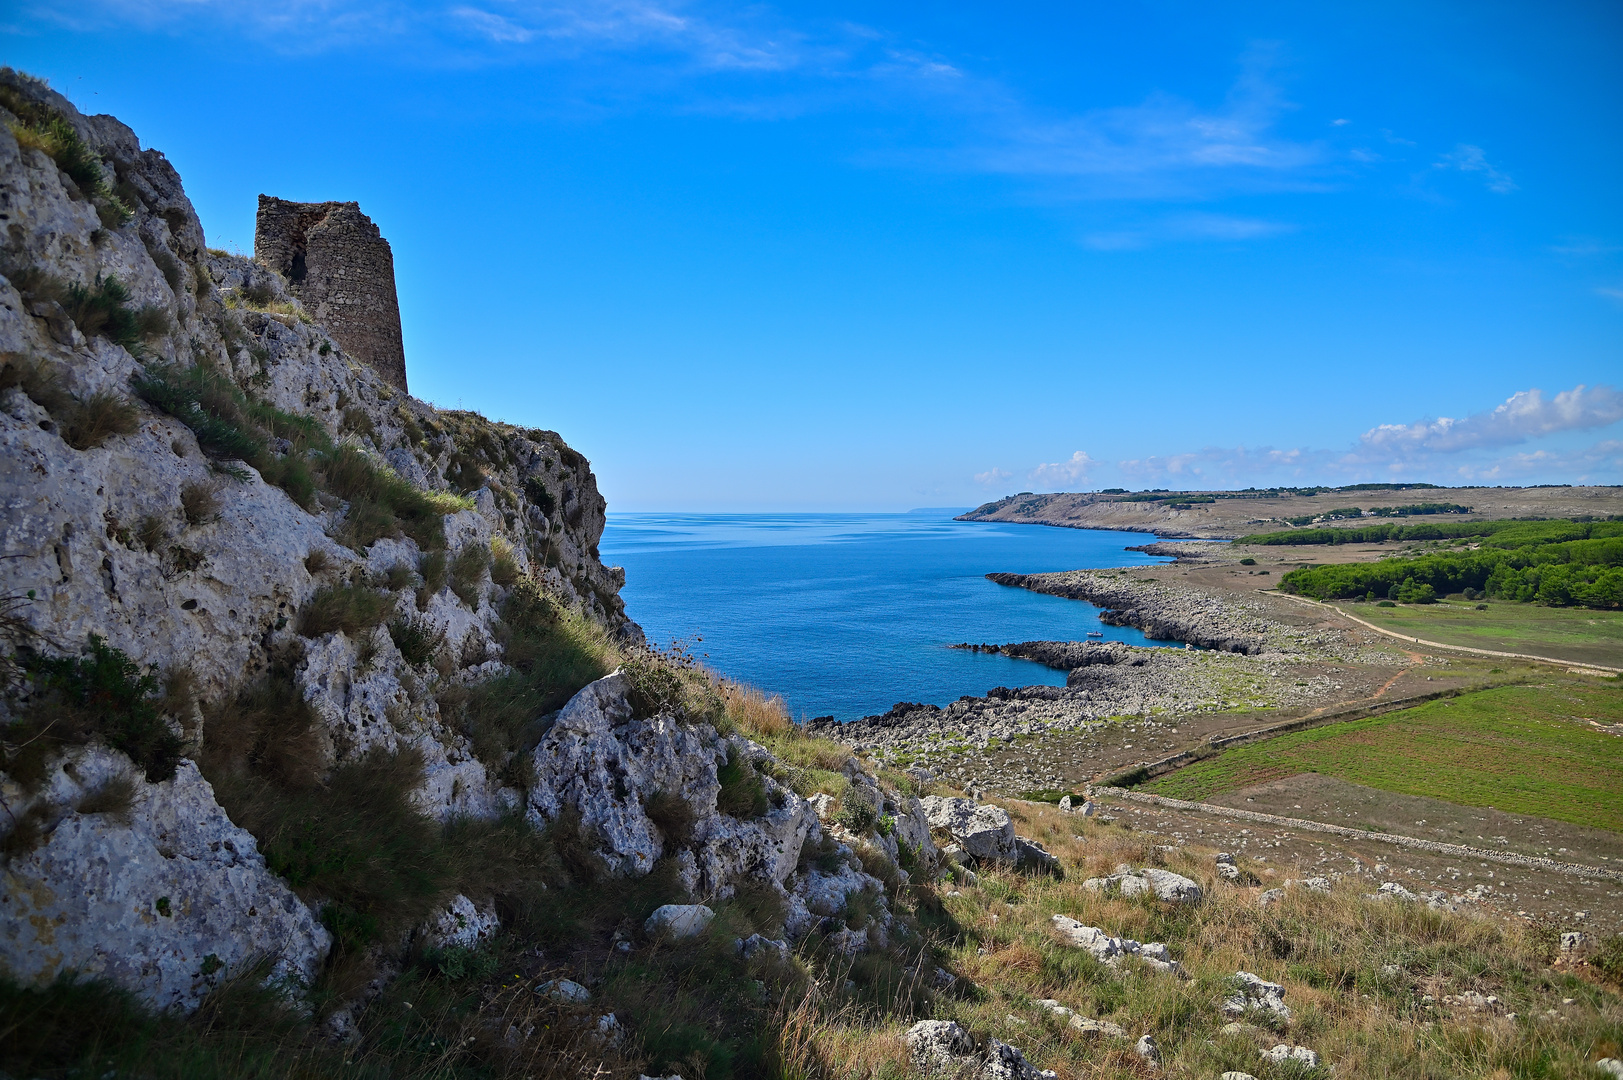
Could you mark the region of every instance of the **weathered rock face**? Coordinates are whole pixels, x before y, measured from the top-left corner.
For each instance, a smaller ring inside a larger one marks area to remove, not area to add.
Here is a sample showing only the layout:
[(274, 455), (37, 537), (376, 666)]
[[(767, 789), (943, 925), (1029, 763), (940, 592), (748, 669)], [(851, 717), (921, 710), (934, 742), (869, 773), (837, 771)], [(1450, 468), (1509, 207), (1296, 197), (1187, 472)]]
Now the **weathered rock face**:
[[(193, 763), (183, 762), (173, 780), (149, 785), (123, 754), (88, 746), (71, 752), (57, 764), (44, 786), (31, 797), (7, 777), (0, 788), (8, 809), (20, 817), (32, 811), (52, 824), (41, 846), (8, 862), (0, 871), (0, 962), (18, 978), (46, 983), (65, 970), (104, 976), (136, 989), (155, 1006), (191, 1008), (221, 979), (260, 957), (272, 958), (274, 976), (310, 982), (330, 945), (330, 937), (309, 908), (266, 867), (252, 836), (229, 821)], [(121, 780), (134, 788), (127, 806), (90, 814), (75, 808)]]
[(959, 843), (967, 854), (977, 859), (1011, 862), (1019, 861), (1020, 852), (1012, 821), (1005, 810), (995, 806), (979, 804), (967, 799), (931, 796), (920, 800), (924, 813), (932, 828), (943, 830)]
[(391, 247), (376, 225), (352, 202), (298, 203), (260, 194), (256, 221), (255, 260), (282, 275), (296, 295), (343, 348), (380, 373), (389, 383), (404, 392), (407, 388), (403, 341)]
[[(126, 221), (40, 149), (18, 144), (0, 107), (0, 591), (15, 604), (0, 659), (23, 643), (46, 655), (78, 656), (94, 633), (145, 669), (187, 675), (196, 699), (171, 717), (192, 754), (209, 739), (197, 702), (221, 701), (279, 661), (317, 717), (324, 763), (340, 764), (377, 747), (421, 751), (427, 777), (413, 799), (429, 815), (487, 817), (522, 804), (523, 795), (488, 776), (464, 737), (440, 721), (435, 689), (505, 672), (498, 611), (509, 590), (484, 571), (461, 587), (416, 588), (427, 547), (442, 547), (447, 558), (497, 549), (552, 595), (627, 639), (641, 640), (617, 596), (624, 575), (597, 558), (605, 508), (588, 463), (552, 432), (514, 427), (419, 402), (339, 337), (332, 308), (314, 318), (282, 275), (253, 261), (211, 252), (174, 168), (113, 117), (87, 117), (41, 83), (2, 69), (8, 100), (54, 111), (101, 161), (105, 190), (115, 187), (130, 212)], [(158, 1006), (191, 1006), (212, 980), (261, 953), (277, 956), (285, 974), (309, 977), (329, 946), (311, 911), (267, 871), (250, 835), (232, 825), (191, 761), (157, 784), (134, 774), (131, 806), (115, 815), (78, 813), (83, 776), (96, 781), (123, 756), (91, 746), (53, 763), (44, 788), (0, 773), (0, 837), (38, 805), (39, 843), (6, 860), (0, 964), (29, 979), (71, 968), (110, 976)], [(345, 530), (356, 507), (323, 490), (295, 498), (265, 477), (302, 450), (273, 438), (258, 467), (201, 445), (194, 426), (137, 398), (133, 380), (196, 367), (216, 375), (251, 407), (279, 409), (416, 487), (457, 503), (422, 544), (401, 532), (362, 545)], [(319, 589), (352, 584), (368, 587), (443, 643), (436, 666), (407, 664), (386, 629), (300, 635), (300, 617)], [(116, 280), (126, 296), (112, 304), (138, 327), (115, 342), (107, 327), (76, 323), (58, 298)], [(324, 265), (311, 252), (361, 226), (342, 208), (305, 229), (306, 283)], [(766, 841), (717, 834), (705, 837), (716, 855)], [(93, 404), (113, 421), (98, 433), (81, 430)], [(13, 722), (22, 701), (0, 700), (0, 725)]]

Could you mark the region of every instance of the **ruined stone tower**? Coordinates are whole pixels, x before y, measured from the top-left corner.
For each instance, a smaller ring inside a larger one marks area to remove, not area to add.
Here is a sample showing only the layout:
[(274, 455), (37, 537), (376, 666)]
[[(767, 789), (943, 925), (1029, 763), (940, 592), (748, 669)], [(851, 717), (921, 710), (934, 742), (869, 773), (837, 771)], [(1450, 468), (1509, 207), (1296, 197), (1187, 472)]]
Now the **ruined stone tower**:
[(281, 274), (290, 284), (292, 292), (345, 351), (372, 367), (400, 390), (407, 390), (403, 343), (391, 248), (376, 225), (360, 211), (357, 202), (297, 203), (261, 194), (259, 198), (254, 247), (257, 261)]

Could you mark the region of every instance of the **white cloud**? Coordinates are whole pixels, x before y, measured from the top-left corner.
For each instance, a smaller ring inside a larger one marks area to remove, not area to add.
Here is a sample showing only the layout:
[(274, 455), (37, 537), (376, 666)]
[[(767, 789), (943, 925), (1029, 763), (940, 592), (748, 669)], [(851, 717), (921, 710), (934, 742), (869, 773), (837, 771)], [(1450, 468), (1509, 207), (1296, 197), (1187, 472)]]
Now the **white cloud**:
[(1085, 246), (1101, 251), (1136, 250), (1167, 242), (1239, 241), (1266, 238), (1294, 231), (1296, 226), (1286, 223), (1208, 213), (1192, 213), (1172, 216), (1140, 226), (1089, 234), (1083, 240)]
[(477, 33), (499, 44), (520, 44), (530, 41), (534, 36), (534, 31), (518, 25), (500, 15), (470, 7), (457, 7), (450, 10), (451, 17), (461, 20)]
[(1089, 472), (1098, 463), (1085, 452), (1078, 450), (1069, 459), (1061, 462), (1040, 464), (1030, 471), (1029, 478), (1033, 483), (1058, 488), (1077, 485), (1086, 480)]
[(1453, 152), (1443, 156), (1433, 167), (1440, 169), (1454, 168), (1466, 172), (1481, 173), (1489, 190), (1502, 194), (1507, 194), (1519, 188), (1510, 177), (1488, 162), (1482, 148), (1467, 144), (1459, 144)]
[(984, 486), (991, 486), (999, 484), (1011, 478), (1013, 474), (1003, 469), (995, 467), (984, 472), (974, 474), (975, 482)]
[(1396, 425), (1381, 425), (1364, 433), (1360, 440), (1361, 449), (1385, 454), (1450, 453), (1479, 448), (1503, 446), (1561, 432), (1603, 427), (1623, 419), (1623, 394), (1607, 386), (1588, 387), (1581, 385), (1547, 399), (1539, 388), (1518, 392), (1494, 409), (1459, 419), (1441, 418)]
[(1344, 126), (1350, 123), (1349, 119), (1339, 118), (1330, 122), (1334, 126)]

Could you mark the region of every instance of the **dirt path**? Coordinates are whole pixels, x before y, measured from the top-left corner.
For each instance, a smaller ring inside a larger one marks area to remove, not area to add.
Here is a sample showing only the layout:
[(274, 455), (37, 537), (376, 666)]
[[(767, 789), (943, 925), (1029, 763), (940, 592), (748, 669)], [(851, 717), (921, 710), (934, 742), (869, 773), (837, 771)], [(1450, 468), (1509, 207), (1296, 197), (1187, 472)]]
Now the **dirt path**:
[(1428, 647), (1454, 651), (1500, 659), (1514, 659), (1558, 666), (1572, 673), (1583, 674), (1588, 672), (1614, 674), (1623, 673), (1623, 668), (1587, 663), (1581, 663), (1536, 655), (1499, 651), (1434, 642), (1388, 630), (1348, 613), (1336, 606), (1284, 593), (1276, 593), (1280, 597), (1304, 605), (1331, 611), (1365, 628), (1387, 637)]

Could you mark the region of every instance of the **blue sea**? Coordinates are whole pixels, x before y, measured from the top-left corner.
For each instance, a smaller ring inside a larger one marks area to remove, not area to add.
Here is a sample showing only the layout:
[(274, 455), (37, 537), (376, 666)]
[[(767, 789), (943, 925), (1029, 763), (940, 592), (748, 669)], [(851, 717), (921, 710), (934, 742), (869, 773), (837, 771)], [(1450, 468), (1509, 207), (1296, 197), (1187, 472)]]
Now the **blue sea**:
[(1102, 631), (1105, 639), (1153, 645), (1138, 630), (1101, 625), (1098, 609), (1085, 603), (992, 584), (983, 574), (1132, 566), (1168, 561), (1124, 549), (1155, 540), (1148, 534), (952, 521), (953, 509), (896, 514), (611, 514), (600, 547), (603, 563), (626, 568), (623, 596), (629, 616), (642, 625), (653, 645), (680, 642), (712, 669), (784, 697), (795, 717), (830, 715), (846, 720), (884, 711), (902, 700), (945, 705), (963, 695), (981, 696), (994, 686), (1064, 685), (1064, 674), (1037, 663), (947, 648), (949, 644), (1084, 639), (1088, 631)]

